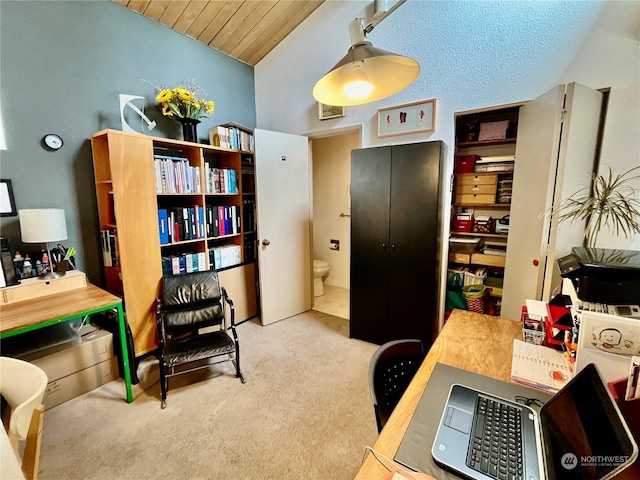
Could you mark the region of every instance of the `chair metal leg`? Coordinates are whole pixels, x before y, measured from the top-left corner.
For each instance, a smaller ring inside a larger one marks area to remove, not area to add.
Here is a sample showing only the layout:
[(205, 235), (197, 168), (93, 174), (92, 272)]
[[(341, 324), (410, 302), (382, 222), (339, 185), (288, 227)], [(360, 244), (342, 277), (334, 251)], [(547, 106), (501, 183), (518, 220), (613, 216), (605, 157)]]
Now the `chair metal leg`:
[(168, 379), (165, 373), (165, 368), (161, 361), (159, 366), (160, 374), (161, 397), (161, 407), (162, 409), (166, 408), (166, 399), (168, 387)]
[(246, 383), (246, 380), (243, 375), (239, 367), (239, 362), (238, 364), (237, 358), (236, 360), (232, 360), (232, 362), (236, 369), (236, 377), (241, 379), (242, 384)]

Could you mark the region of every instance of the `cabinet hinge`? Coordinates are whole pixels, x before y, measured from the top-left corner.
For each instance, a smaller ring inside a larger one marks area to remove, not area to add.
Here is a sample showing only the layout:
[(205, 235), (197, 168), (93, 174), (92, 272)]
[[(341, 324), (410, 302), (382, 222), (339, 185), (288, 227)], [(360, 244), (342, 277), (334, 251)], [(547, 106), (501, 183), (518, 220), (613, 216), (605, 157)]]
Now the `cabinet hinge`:
[(453, 173), (450, 177), (450, 181), (449, 190), (451, 192), (453, 192), (454, 188), (454, 177)]
[(561, 111), (561, 118), (560, 116), (561, 121), (564, 121), (567, 113), (567, 110), (563, 109)]

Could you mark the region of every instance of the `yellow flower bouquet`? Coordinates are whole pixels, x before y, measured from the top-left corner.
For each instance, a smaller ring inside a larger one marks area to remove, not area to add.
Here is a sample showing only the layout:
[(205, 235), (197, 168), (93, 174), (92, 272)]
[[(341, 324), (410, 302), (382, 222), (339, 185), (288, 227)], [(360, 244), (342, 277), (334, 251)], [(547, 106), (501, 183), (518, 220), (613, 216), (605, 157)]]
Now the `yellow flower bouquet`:
[(192, 81), (183, 81), (179, 85), (172, 89), (166, 88), (162, 88), (156, 97), (156, 101), (161, 105), (163, 115), (179, 119), (186, 118), (195, 119), (206, 118), (213, 113), (215, 105), (213, 101), (206, 99), (206, 94)]

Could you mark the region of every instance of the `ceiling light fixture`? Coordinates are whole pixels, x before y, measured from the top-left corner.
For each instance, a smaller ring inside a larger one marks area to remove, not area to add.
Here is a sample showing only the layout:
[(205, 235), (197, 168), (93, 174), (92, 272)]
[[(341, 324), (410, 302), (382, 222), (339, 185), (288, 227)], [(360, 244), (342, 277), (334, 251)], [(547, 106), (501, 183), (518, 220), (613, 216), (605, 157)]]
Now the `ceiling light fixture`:
[(376, 12), (372, 19), (355, 18), (349, 25), (349, 29), (352, 45), (345, 56), (323, 77), (314, 85), (313, 96), (318, 102), (333, 106), (350, 106), (368, 103), (387, 97), (404, 89), (416, 79), (420, 72), (420, 64), (411, 58), (376, 48), (366, 40), (366, 35), (407, 0), (399, 0), (387, 11), (383, 1), (375, 1)]

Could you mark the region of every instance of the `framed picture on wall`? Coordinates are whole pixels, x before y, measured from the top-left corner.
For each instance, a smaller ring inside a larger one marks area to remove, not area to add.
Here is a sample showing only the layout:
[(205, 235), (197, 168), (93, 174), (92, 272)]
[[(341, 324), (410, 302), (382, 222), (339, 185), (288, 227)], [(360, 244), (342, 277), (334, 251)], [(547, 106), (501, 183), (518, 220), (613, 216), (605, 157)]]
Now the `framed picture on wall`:
[(336, 106), (326, 105), (318, 102), (318, 116), (319, 120), (324, 120), (328, 119), (344, 117), (345, 115), (345, 106)]
[(4, 217), (7, 216), (16, 216), (17, 212), (14, 199), (12, 187), (11, 180), (7, 179), (0, 179), (0, 216)]
[(378, 137), (382, 137), (423, 132), (430, 132), (435, 131), (436, 111), (436, 99), (427, 100), (380, 109), (378, 111)]

